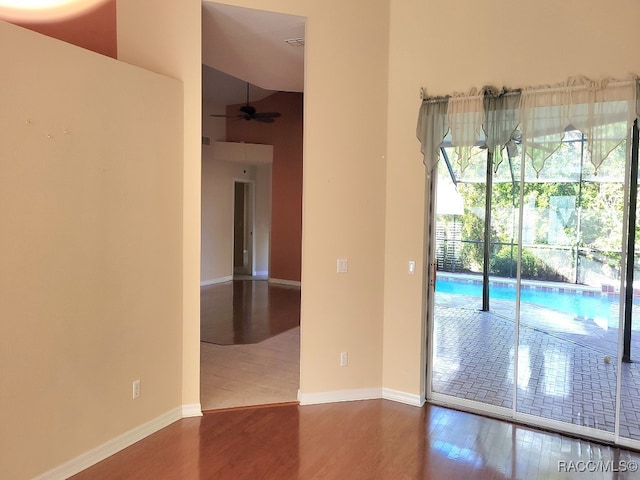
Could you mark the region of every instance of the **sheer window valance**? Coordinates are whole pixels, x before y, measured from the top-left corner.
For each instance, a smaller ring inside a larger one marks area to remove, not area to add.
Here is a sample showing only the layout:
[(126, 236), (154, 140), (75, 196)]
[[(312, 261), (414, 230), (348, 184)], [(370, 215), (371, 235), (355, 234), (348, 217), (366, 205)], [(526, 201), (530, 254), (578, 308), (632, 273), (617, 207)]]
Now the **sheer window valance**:
[(483, 107), (484, 95), (474, 93), (468, 96), (457, 96), (449, 98), (447, 115), (448, 119), (450, 144), (454, 147), (455, 156), (455, 160), (458, 164), (460, 169), (464, 171), (468, 165), (472, 154), (471, 149), (475, 146), (483, 145), (485, 140), (483, 133), (482, 126), (484, 118), (484, 111)]
[(520, 97), (518, 92), (508, 92), (504, 91), (498, 92), (487, 89), (485, 89), (483, 106), (485, 113), (485, 119), (482, 126), (486, 136), (486, 146), (493, 153), (494, 165), (496, 169), (502, 162), (504, 158), (503, 152), (506, 148), (509, 157), (514, 157), (517, 153), (516, 141), (520, 138), (520, 133), (518, 129), (519, 120), (518, 115), (518, 109)]
[(585, 135), (590, 159), (596, 173), (610, 152), (626, 140), (634, 119), (640, 115), (640, 86), (637, 80), (629, 81), (606, 81), (594, 82), (578, 76), (559, 86), (539, 88), (527, 88), (520, 92), (498, 91), (485, 87), (479, 95), (472, 91), (469, 95), (423, 100), (418, 121), (417, 136), (421, 143), (425, 164), (430, 174), (438, 159), (440, 146), (453, 146), (459, 170), (463, 172), (468, 164), (473, 146), (487, 147), (493, 154), (495, 169), (502, 161), (505, 149), (511, 157), (516, 156), (517, 144), (521, 143), (525, 160), (530, 162), (536, 172), (540, 173), (546, 161), (560, 146), (566, 130), (578, 129)]
[(448, 97), (423, 99), (418, 118), (417, 129), (416, 134), (421, 143), (421, 150), (428, 173), (432, 171), (438, 160), (440, 147), (449, 128), (447, 116), (448, 106)]

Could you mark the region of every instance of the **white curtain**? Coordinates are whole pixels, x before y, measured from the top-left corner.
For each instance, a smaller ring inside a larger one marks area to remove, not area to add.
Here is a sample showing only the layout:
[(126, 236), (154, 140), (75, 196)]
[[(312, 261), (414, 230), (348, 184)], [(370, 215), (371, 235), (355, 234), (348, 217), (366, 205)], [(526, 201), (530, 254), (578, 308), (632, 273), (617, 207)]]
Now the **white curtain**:
[(442, 98), (426, 99), (422, 102), (418, 119), (416, 134), (421, 144), (421, 151), (423, 155), (423, 161), (426, 167), (428, 176), (430, 175), (438, 160), (440, 147), (448, 129), (447, 114), (447, 97)]
[(484, 107), (483, 109), (484, 95), (473, 92), (467, 96), (456, 96), (449, 98), (448, 107), (448, 115), (449, 131), (451, 139), (451, 144), (454, 148), (455, 156), (455, 160), (458, 165), (460, 172), (464, 172), (469, 163), (472, 152), (472, 147), (484, 145), (485, 141), (483, 129), (482, 129), (484, 118)]
[(610, 153), (618, 146), (627, 139), (635, 114), (636, 86), (635, 82), (591, 81), (582, 77), (570, 79), (565, 85), (543, 88), (528, 88), (523, 90), (520, 101), (520, 127), (525, 158), (529, 161), (538, 175), (542, 170), (546, 161), (560, 146), (566, 130), (577, 129), (586, 136), (589, 157), (594, 169), (594, 175)]
[(503, 152), (506, 148), (509, 157), (514, 158), (517, 154), (517, 146), (516, 142), (520, 137), (520, 133), (518, 129), (519, 120), (518, 113), (520, 98), (519, 92), (497, 91), (486, 88), (484, 91), (484, 108), (485, 116), (483, 127), (486, 138), (485, 142), (487, 147), (493, 154), (494, 169), (496, 172), (504, 157)]
[(503, 149), (507, 148), (511, 157), (515, 156), (518, 140), (522, 143), (524, 160), (529, 162), (538, 176), (544, 167), (545, 163), (562, 144), (565, 131), (576, 129), (586, 136), (588, 153), (596, 176), (598, 170), (609, 154), (627, 139), (634, 119), (640, 116), (640, 85), (636, 79), (627, 81), (604, 80), (595, 82), (582, 77), (574, 77), (561, 85), (550, 87), (525, 88), (519, 95), (485, 87), (480, 94), (473, 91), (468, 95), (423, 100), (418, 121), (417, 135), (420, 140), (428, 173), (432, 170), (439, 158), (439, 149), (446, 135), (455, 151), (454, 159), (461, 173), (469, 166), (473, 147), (481, 146), (489, 148), (494, 154), (495, 169), (501, 163)]

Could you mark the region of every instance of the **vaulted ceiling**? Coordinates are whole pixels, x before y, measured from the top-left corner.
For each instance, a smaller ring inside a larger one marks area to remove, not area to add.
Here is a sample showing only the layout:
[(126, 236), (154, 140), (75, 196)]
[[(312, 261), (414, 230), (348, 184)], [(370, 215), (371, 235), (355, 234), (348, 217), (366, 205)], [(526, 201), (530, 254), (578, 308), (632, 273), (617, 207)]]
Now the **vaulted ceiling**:
[(246, 101), (246, 82), (261, 88), (251, 87), (250, 101), (258, 100), (274, 91), (302, 92), (304, 87), (304, 50), (305, 18), (301, 17), (238, 7), (204, 1), (202, 15), (203, 96), (206, 100), (220, 104), (242, 103)]

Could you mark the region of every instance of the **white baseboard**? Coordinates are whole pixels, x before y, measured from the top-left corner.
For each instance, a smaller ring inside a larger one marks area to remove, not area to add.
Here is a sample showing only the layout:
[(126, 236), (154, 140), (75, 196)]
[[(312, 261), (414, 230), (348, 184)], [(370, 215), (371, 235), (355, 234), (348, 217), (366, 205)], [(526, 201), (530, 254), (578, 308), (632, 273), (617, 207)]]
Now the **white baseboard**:
[(253, 276), (260, 277), (268, 278), (268, 271), (254, 271), (253, 274)]
[(311, 393), (303, 393), (298, 390), (298, 400), (301, 405), (308, 405), (329, 403), (351, 401), (377, 399), (382, 398), (382, 388), (365, 388), (363, 389), (353, 389)]
[(418, 407), (422, 407), (425, 403), (425, 399), (424, 395), (411, 394), (404, 392), (386, 388), (382, 388), (382, 398), (385, 399), (410, 405)]
[(291, 286), (301, 287), (301, 282), (299, 281), (294, 281), (281, 279), (269, 278), (268, 281), (270, 283)]
[(201, 281), (200, 286), (205, 286), (228, 282), (233, 280), (233, 276), (231, 275), (232, 276), (227, 276), (213, 279), (205, 280)]
[(202, 412), (201, 403), (195, 404), (188, 404), (182, 405), (182, 418), (195, 417), (203, 416)]
[(386, 388), (366, 388), (364, 389), (356, 389), (309, 393), (303, 393), (298, 390), (298, 400), (301, 405), (308, 405), (360, 400), (379, 399), (380, 398), (422, 408), (425, 402), (424, 396), (399, 391)]
[(34, 480), (64, 480), (90, 467), (116, 453), (124, 449), (182, 418), (183, 407), (177, 407), (154, 419), (116, 437), (93, 449), (84, 453), (77, 457), (49, 471), (34, 478)]
[[(85, 453), (57, 467), (34, 478), (34, 480), (64, 480), (88, 468), (182, 418), (202, 416), (201, 404), (186, 404), (171, 410), (150, 421), (124, 433)], [(298, 391), (298, 399), (301, 405), (309, 405), (350, 401), (377, 399), (381, 398), (420, 407), (425, 403), (424, 396), (407, 393), (385, 388), (364, 388), (311, 393), (303, 393)]]

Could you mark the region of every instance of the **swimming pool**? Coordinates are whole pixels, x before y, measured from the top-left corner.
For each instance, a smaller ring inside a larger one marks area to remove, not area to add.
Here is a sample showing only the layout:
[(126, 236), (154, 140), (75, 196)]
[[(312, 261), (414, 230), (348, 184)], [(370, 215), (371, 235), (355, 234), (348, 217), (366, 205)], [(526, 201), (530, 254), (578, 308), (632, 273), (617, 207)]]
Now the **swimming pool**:
[[(551, 309), (578, 317), (597, 319), (606, 319), (610, 326), (617, 326), (619, 315), (619, 295), (614, 293), (602, 293), (596, 290), (585, 289), (569, 284), (557, 284), (557, 287), (547, 283), (543, 285), (523, 284), (521, 291), (521, 303), (527, 303)], [(482, 295), (482, 283), (476, 279), (472, 280), (439, 274), (436, 283), (436, 292), (478, 297), (480, 303)], [(503, 281), (490, 281), (489, 290), (491, 299), (499, 299), (515, 301), (516, 297), (515, 283), (510, 283)], [(634, 299), (634, 306), (640, 307), (639, 299)]]

